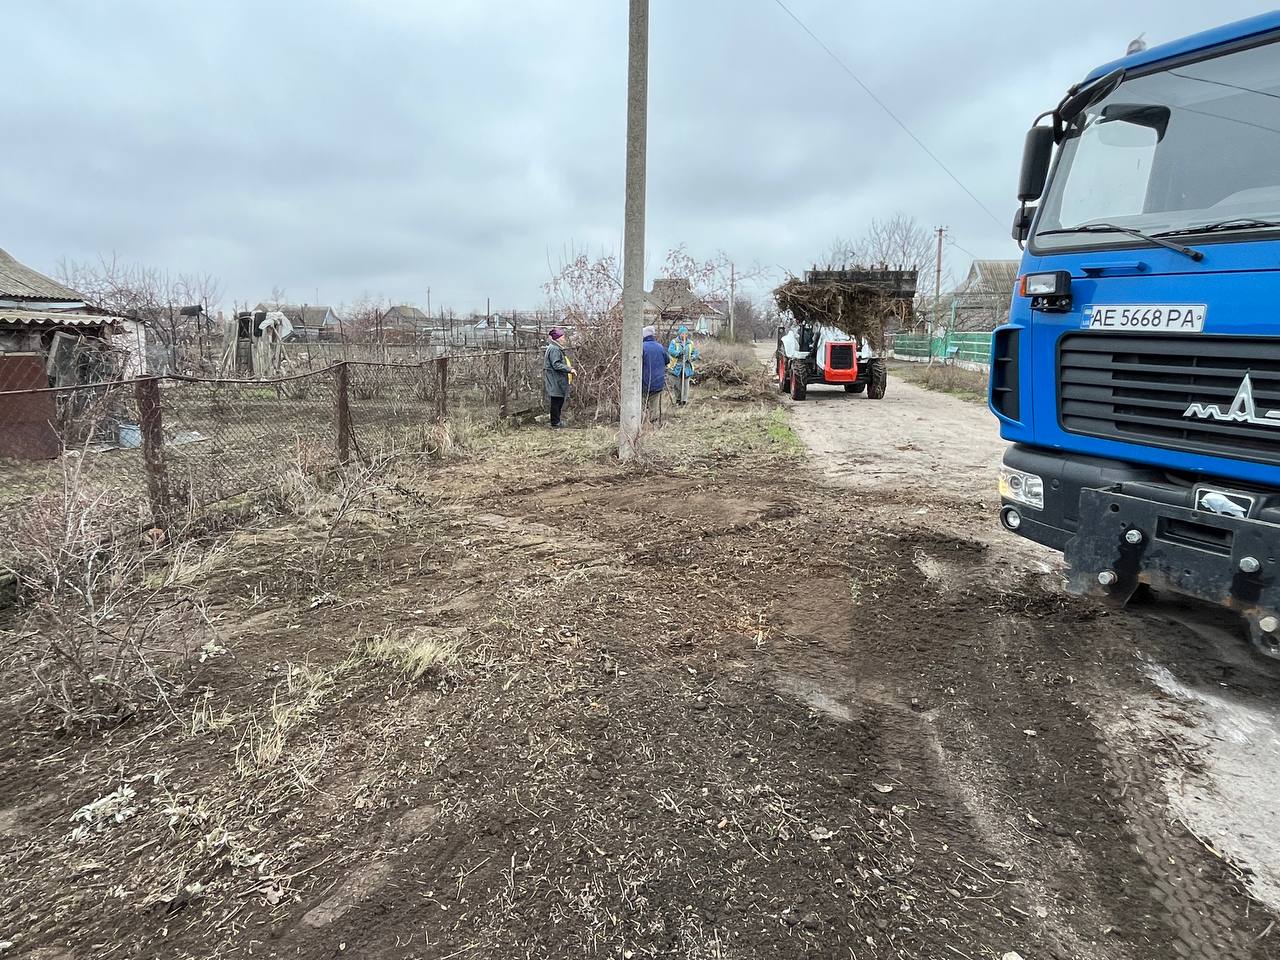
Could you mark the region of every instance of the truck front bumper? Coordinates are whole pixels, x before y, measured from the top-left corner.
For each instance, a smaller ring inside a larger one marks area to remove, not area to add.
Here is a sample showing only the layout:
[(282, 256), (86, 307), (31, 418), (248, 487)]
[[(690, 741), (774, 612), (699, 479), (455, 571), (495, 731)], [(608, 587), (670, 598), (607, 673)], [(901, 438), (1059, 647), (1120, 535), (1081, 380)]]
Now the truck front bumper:
[[(1280, 491), (1237, 491), (1223, 483), (1180, 484), (1163, 474), (1121, 463), (1015, 446), (1006, 453), (1005, 466), (1042, 477), (1045, 503), (1040, 511), (1006, 498), (1000, 517), (1009, 528), (1009, 510), (1017, 510), (1017, 533), (1061, 551), (1069, 567), (1068, 590), (1126, 603), (1142, 584), (1231, 608), (1244, 618), (1256, 649), (1272, 658), (1280, 657)], [(1239, 502), (1251, 504), (1234, 516), (1203, 509), (1196, 493), (1207, 488), (1240, 494)]]

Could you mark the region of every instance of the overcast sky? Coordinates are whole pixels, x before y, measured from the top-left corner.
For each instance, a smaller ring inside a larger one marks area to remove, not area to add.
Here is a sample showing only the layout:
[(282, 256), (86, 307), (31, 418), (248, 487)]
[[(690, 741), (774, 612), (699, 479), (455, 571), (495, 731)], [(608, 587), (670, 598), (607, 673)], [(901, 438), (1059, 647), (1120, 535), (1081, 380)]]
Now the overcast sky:
[[(0, 246), (39, 270), (105, 252), (170, 270), (216, 273), (231, 300), (258, 301), (278, 285), (295, 301), (339, 303), (367, 295), (445, 305), (461, 310), (539, 306), (549, 269), (570, 245), (620, 253), (625, 119), (626, 0), (221, 0), (215, 3), (180, 0), (5, 0), (5, 82), (0, 88), (6, 147), (0, 153)], [(1153, 44), (1263, 11), (1263, 5), (1235, 0), (1075, 0), (1071, 3), (788, 0), (789, 4), (977, 195), (998, 223), (961, 191), (771, 0), (652, 0), (647, 249), (650, 278), (674, 243), (706, 257), (721, 249), (741, 263), (801, 271), (837, 236), (858, 235), (869, 218), (901, 211), (953, 231), (946, 266), (962, 275), (970, 256), (1016, 257), (1008, 232), (1022, 138), (1028, 123), (1093, 66), (1118, 56), (1139, 33)]]

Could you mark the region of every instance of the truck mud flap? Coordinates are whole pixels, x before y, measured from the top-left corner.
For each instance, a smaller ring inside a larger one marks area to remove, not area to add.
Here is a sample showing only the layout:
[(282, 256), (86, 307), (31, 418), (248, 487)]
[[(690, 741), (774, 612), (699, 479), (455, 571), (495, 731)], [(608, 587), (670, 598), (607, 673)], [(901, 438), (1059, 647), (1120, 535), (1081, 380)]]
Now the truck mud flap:
[(1129, 496), (1112, 489), (1085, 489), (1080, 494), (1078, 532), (1067, 544), (1063, 556), (1069, 566), (1068, 588), (1071, 592), (1126, 603), (1141, 584), (1234, 609), (1246, 621), (1254, 646), (1266, 656), (1280, 659), (1280, 567), (1275, 560), (1280, 553), (1280, 526), (1252, 519), (1223, 516)]

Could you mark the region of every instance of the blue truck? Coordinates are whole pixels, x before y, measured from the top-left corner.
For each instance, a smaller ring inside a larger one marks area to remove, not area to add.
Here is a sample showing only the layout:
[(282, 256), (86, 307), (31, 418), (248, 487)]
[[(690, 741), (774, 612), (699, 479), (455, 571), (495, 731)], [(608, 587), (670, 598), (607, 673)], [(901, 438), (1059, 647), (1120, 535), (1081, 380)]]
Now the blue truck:
[(994, 331), (989, 402), (1009, 446), (1000, 472), (1001, 522), (1006, 529), (1064, 553), (1070, 590), (1125, 603), (1143, 588), (1169, 591), (1222, 605), (1240, 615), (1260, 653), (1280, 659), (1280, 13), (1273, 12), (1129, 55), (1095, 69), (1035, 121), (1025, 138), (1013, 235), (1024, 251), (1007, 324)]

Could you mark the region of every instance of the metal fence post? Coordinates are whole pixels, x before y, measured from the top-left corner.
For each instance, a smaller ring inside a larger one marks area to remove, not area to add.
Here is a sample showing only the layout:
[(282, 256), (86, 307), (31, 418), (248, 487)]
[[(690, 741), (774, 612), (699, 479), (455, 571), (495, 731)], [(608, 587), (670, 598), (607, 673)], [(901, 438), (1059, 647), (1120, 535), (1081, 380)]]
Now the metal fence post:
[(348, 365), (345, 361), (336, 364), (336, 410), (337, 454), (340, 464), (346, 464), (350, 457), (351, 423), (349, 397), (349, 382)]
[(448, 407), (447, 399), (448, 379), (448, 356), (442, 356), (436, 360), (439, 380), (438, 413), (439, 418), (443, 420), (447, 417)]
[(499, 390), (499, 417), (505, 419), (509, 414), (509, 387), (511, 352), (505, 349), (501, 356), (501, 378)]
[(170, 515), (170, 505), (166, 462), (165, 455), (161, 397), (158, 378), (147, 377), (134, 380), (134, 388), (148, 488), (148, 495), (155, 525), (162, 528), (166, 526)]

